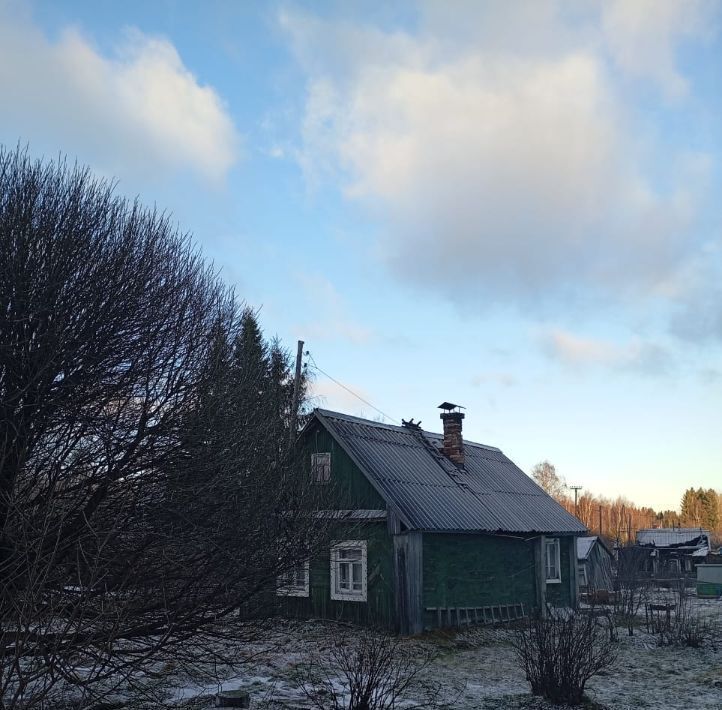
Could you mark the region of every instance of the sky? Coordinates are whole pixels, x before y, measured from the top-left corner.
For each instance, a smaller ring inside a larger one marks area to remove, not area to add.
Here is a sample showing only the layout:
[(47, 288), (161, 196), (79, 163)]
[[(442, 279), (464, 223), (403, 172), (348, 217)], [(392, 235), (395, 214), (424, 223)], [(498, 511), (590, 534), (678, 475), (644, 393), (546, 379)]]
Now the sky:
[(429, 430), (440, 431), (438, 404), (446, 400), (465, 406), (464, 437), (499, 447), (526, 471), (546, 458), (568, 482), (589, 492), (675, 510), (687, 486), (722, 488), (722, 3), (718, 0), (592, 0), (361, 2), (28, 1), (0, 0), (0, 143), (49, 160), (64, 155), (117, 182), (117, 192), (166, 210), (193, 238), (242, 300), (258, 310), (267, 336), (278, 335), (291, 350), (303, 339), (317, 406), (392, 422), (413, 417)]

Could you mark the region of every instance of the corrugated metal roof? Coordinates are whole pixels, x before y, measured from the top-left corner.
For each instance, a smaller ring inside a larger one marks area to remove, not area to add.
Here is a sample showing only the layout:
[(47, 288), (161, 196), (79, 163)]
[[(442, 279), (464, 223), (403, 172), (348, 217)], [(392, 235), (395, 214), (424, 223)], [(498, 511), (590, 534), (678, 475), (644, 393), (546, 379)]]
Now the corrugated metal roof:
[(375, 422), (318, 408), (314, 413), (367, 476), (388, 503), (392, 505), (411, 529), (435, 531), (580, 534), (586, 532), (585, 526), (549, 496), (497, 448), (465, 441), (465, 467), (461, 470), (440, 452), (442, 437), (438, 434)]
[(587, 536), (585, 537), (579, 537), (576, 539), (577, 545), (577, 556), (578, 560), (583, 560), (587, 559), (596, 541), (599, 542), (600, 546), (606, 551), (609, 556), (612, 556), (612, 553), (607, 546), (603, 539), (598, 536)]
[(587, 537), (578, 537), (576, 541), (577, 547), (577, 556), (578, 560), (584, 560), (588, 558), (589, 553), (597, 539), (597, 536), (589, 536)]
[(702, 528), (658, 528), (654, 529), (643, 529), (638, 531), (636, 536), (638, 545), (653, 545), (657, 547), (668, 547), (690, 545), (709, 545), (709, 531)]

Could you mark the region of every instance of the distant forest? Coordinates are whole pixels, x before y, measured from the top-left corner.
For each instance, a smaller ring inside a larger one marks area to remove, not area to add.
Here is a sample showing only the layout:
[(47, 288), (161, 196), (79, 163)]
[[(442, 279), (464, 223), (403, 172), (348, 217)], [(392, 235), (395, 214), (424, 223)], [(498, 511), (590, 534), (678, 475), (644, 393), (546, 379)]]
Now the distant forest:
[(658, 511), (648, 506), (639, 506), (622, 496), (613, 499), (580, 491), (576, 503), (563, 477), (556, 473), (555, 467), (546, 460), (535, 466), (532, 471), (533, 478), (567, 510), (578, 517), (589, 529), (592, 534), (600, 534), (611, 540), (618, 540), (623, 544), (634, 540), (637, 529), (654, 527), (701, 527), (712, 531), (715, 544), (722, 544), (722, 491), (691, 487), (685, 490), (681, 498), (679, 511), (675, 510)]

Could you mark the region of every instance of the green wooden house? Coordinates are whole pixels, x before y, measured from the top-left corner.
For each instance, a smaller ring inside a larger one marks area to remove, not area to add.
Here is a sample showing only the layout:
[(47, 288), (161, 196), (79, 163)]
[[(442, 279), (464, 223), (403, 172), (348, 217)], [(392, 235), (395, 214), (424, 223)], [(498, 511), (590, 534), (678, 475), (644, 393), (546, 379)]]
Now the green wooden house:
[(550, 606), (574, 607), (577, 602), (577, 562), (575, 537), (586, 533), (586, 528), (540, 488), (497, 448), (462, 440), (463, 413), (454, 404), (442, 404), (443, 435), (426, 431), (412, 421), (394, 426), (317, 408), (299, 438), (313, 483), (333, 491), (334, 508), (322, 512), (334, 518), (333, 536), (328, 550), (285, 574), (276, 591), (283, 611), (294, 616), (330, 618), (384, 626), (408, 635), (434, 628), (518, 617), (536, 610), (545, 613)]

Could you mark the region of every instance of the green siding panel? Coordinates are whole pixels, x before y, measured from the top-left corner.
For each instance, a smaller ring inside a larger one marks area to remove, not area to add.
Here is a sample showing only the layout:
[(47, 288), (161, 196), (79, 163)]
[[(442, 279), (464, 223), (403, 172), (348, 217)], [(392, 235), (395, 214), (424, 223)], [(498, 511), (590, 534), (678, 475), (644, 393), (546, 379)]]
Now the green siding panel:
[[(432, 607), (480, 607), (502, 604), (523, 603), (527, 611), (536, 605), (534, 546), (533, 541), (490, 535), (433, 534), (426, 533), (423, 542), (423, 605), (425, 609)], [(435, 626), (435, 613), (425, 611), (425, 626)]]
[(546, 600), (548, 604), (554, 607), (568, 607), (573, 606), (572, 601), (570, 585), (570, 575), (574, 573), (570, 568), (570, 546), (573, 546), (574, 551), (573, 560), (576, 565), (576, 545), (575, 538), (571, 537), (560, 537), (560, 563), (562, 580), (561, 583), (552, 583), (546, 585)]
[(317, 484), (326, 486), (328, 490), (329, 508), (342, 509), (386, 509), (386, 503), (381, 496), (329, 432), (318, 426), (307, 433), (303, 446), (310, 477), (310, 459), (312, 453), (331, 452), (331, 480), (329, 484)]

